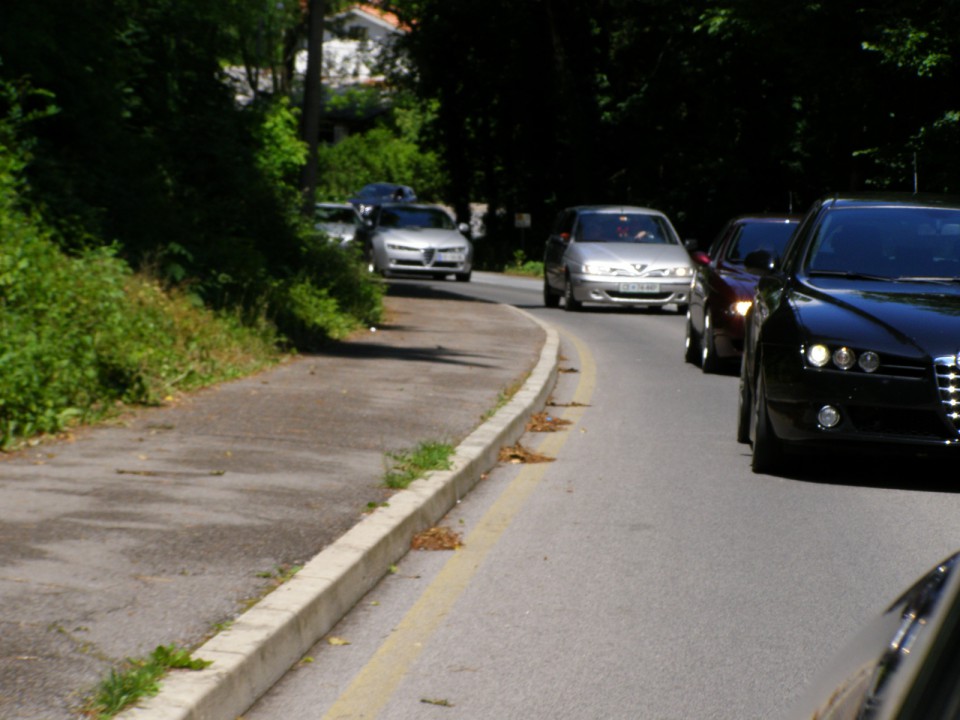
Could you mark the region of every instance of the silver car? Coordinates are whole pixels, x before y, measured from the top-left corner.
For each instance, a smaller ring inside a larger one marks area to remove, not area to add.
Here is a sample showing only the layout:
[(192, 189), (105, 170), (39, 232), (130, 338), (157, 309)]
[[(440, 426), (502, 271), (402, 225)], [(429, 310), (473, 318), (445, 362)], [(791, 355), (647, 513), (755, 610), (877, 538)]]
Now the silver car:
[(314, 228), (326, 234), (331, 241), (342, 243), (352, 241), (358, 229), (363, 224), (360, 215), (354, 206), (348, 203), (330, 203), (322, 202), (316, 203), (314, 217)]
[(473, 245), (466, 236), (470, 228), (466, 223), (457, 224), (443, 207), (431, 205), (396, 203), (386, 203), (375, 208), (357, 236), (357, 241), (363, 242), (363, 250), (371, 271), (387, 276), (395, 274), (409, 274), (443, 279), (452, 274), (460, 281), (467, 282), (472, 278)]
[(580, 310), (584, 302), (655, 307), (673, 304), (680, 313), (686, 312), (693, 269), (690, 257), (666, 215), (656, 210), (640, 207), (598, 205), (572, 207), (560, 212), (546, 246), (544, 265), (544, 305), (558, 308), (562, 297), (566, 311)]

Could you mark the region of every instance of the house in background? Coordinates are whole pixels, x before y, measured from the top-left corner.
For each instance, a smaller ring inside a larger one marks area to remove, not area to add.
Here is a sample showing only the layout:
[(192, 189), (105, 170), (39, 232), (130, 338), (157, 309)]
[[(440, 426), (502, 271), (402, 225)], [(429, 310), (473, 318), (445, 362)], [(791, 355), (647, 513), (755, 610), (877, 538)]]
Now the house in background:
[[(321, 74), (324, 92), (324, 111), (321, 127), (321, 140), (334, 143), (355, 132), (361, 132), (373, 126), (379, 116), (388, 111), (389, 107), (377, 93), (356, 91), (372, 90), (382, 86), (386, 78), (386, 64), (393, 63), (390, 71), (402, 70), (394, 54), (394, 44), (406, 31), (396, 16), (369, 5), (358, 4), (336, 15), (324, 19), (323, 60)], [(284, 90), (277, 83), (275, 68), (227, 67), (225, 72), (239, 104), (249, 104), (257, 94), (271, 94)], [(294, 57), (292, 84), (294, 97), (301, 94), (295, 88), (302, 88), (307, 64), (306, 40)]]
[[(396, 62), (394, 42), (406, 32), (396, 16), (369, 5), (356, 5), (336, 15), (325, 19), (323, 51), (322, 80), (324, 87), (324, 109), (321, 125), (321, 140), (334, 144), (352, 133), (369, 129), (389, 108), (377, 95), (356, 90), (373, 89), (382, 85), (386, 78), (386, 64)], [(296, 74), (301, 80), (306, 72), (307, 52), (303, 48), (296, 56)]]

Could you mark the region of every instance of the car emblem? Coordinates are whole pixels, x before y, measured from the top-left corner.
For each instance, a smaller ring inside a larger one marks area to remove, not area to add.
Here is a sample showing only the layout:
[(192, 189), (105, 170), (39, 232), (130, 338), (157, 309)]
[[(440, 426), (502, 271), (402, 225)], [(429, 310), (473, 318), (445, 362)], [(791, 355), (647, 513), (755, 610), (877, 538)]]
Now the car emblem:
[(424, 264), (428, 265), (432, 264), (434, 258), (435, 252), (435, 248), (427, 248), (423, 250), (423, 256)]
[(646, 264), (633, 264), (632, 267), (639, 273), (644, 271), (648, 265)]

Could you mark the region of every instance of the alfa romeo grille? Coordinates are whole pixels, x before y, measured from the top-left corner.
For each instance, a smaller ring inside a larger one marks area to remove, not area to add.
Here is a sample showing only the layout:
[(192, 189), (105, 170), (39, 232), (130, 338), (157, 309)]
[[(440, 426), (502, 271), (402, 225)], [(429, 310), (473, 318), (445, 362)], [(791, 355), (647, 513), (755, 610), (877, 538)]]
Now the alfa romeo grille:
[(956, 356), (936, 358), (934, 362), (935, 373), (940, 400), (948, 418), (953, 426), (955, 431), (960, 432), (960, 366), (958, 366)]

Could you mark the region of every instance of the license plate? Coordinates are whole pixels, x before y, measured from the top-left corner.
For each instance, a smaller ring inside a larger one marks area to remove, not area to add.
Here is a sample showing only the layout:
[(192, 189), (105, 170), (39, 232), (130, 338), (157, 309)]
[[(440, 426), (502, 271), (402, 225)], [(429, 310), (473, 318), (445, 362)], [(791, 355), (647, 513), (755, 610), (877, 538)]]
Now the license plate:
[(460, 263), (465, 261), (465, 254), (460, 252), (444, 252), (438, 254), (438, 261), (445, 262)]
[(660, 286), (656, 283), (621, 283), (618, 290), (622, 293), (648, 294), (660, 292)]

